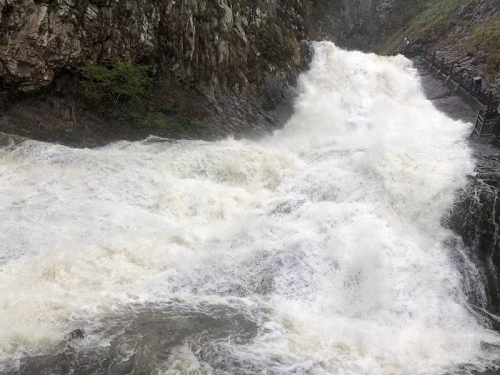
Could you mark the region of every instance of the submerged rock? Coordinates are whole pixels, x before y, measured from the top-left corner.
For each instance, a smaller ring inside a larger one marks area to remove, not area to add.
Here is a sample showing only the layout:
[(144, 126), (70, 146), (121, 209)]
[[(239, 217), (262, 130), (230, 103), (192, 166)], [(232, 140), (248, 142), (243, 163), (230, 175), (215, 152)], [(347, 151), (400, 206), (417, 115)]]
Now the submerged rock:
[(77, 339), (83, 339), (85, 336), (85, 331), (82, 329), (77, 329), (69, 333), (68, 337), (68, 341), (71, 341)]
[(62, 345), (52, 353), (22, 358), (19, 367), (6, 373), (10, 375), (31, 375), (50, 374), (54, 375), (79, 374), (152, 374), (163, 373), (162, 370), (192, 370), (196, 368), (207, 373), (213, 373), (207, 369), (218, 369), (232, 373), (235, 368), (242, 367), (240, 360), (227, 344), (239, 345), (251, 342), (258, 333), (261, 312), (249, 311), (237, 301), (234, 306), (201, 303), (192, 305), (183, 303), (170, 302), (164, 305), (133, 305), (113, 315), (101, 317), (99, 322), (93, 322), (92, 337), (109, 341), (109, 345), (99, 345), (98, 343), (82, 344), (72, 340), (84, 338), (85, 330), (78, 329), (70, 333), (70, 344)]

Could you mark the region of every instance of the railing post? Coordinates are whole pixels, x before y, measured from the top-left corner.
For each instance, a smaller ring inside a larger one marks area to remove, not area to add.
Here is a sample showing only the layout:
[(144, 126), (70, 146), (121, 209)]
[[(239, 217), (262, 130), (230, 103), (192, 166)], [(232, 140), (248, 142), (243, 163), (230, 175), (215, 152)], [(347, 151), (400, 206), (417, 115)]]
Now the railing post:
[(464, 70), (463, 68), (461, 71), (459, 80), (458, 85), (460, 86), (462, 82)]
[(480, 138), (484, 124), (484, 120), (480, 120), (479, 122), (480, 126), (478, 130), (478, 135)]
[(474, 134), (474, 132), (478, 135), (476, 136), (480, 136), (479, 128), (480, 122), (480, 121), (479, 114), (476, 120), (473, 132)]
[(443, 56), (441, 63), (440, 71), (441, 70), (442, 70), (444, 66), (445, 59)]
[(431, 64), (434, 66), (434, 64), (436, 56), (436, 51), (435, 51), (432, 58)]
[(455, 61), (451, 66), (450, 71), (450, 76), (453, 80), (453, 70), (456, 63)]

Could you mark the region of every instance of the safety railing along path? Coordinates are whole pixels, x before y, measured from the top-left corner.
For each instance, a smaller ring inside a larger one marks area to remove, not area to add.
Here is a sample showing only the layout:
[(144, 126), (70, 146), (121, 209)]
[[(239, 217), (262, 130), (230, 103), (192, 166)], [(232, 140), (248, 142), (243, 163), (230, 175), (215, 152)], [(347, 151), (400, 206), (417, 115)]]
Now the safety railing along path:
[(485, 106), (485, 109), (480, 111), (472, 133), (480, 137), (493, 137), (500, 135), (500, 98), (488, 91), (482, 89), (482, 83), (481, 79), (475, 78), (465, 69), (459, 69), (456, 62), (446, 62), (444, 57), (438, 59), (437, 52), (429, 53), (428, 49), (418, 48), (401, 53), (408, 58), (421, 57), (440, 73), (446, 76), (458, 86), (468, 93), (481, 104)]

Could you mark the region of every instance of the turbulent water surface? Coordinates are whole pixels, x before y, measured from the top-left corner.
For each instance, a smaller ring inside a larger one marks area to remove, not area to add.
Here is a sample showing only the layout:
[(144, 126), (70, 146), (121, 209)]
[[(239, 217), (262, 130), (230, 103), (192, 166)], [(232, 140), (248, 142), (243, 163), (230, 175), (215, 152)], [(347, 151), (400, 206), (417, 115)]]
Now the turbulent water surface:
[(461, 251), (454, 235), (440, 224), (453, 205), (454, 196), (474, 169), (465, 139), (470, 125), (454, 121), (437, 111), (423, 95), (417, 74), (404, 57), (383, 57), (343, 51), (328, 43), (318, 43), (310, 72), (302, 76), (295, 114), (284, 129), (258, 142), (227, 140), (214, 143), (152, 139), (137, 143), (121, 142), (98, 149), (75, 149), (30, 140), (0, 149), (0, 370), (6, 373), (109, 374), (434, 374), (481, 369), (497, 360), (489, 345), (497, 342), (496, 336), (476, 321), (467, 304), (467, 293), (482, 294), (475, 267), (454, 260)]

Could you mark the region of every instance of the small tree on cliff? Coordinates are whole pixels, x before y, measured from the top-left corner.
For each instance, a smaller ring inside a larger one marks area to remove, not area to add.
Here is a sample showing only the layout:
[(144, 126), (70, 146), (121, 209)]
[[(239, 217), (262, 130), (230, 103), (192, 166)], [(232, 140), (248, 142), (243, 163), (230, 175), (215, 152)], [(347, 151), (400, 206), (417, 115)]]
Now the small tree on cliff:
[(88, 103), (104, 113), (116, 118), (133, 119), (137, 119), (142, 117), (149, 111), (151, 103), (151, 90), (152, 80), (148, 74), (150, 67), (146, 65), (135, 65), (129, 62), (118, 60), (113, 65), (96, 65), (89, 62), (79, 69), (82, 78), (80, 82), (83, 88), (83, 96)]

